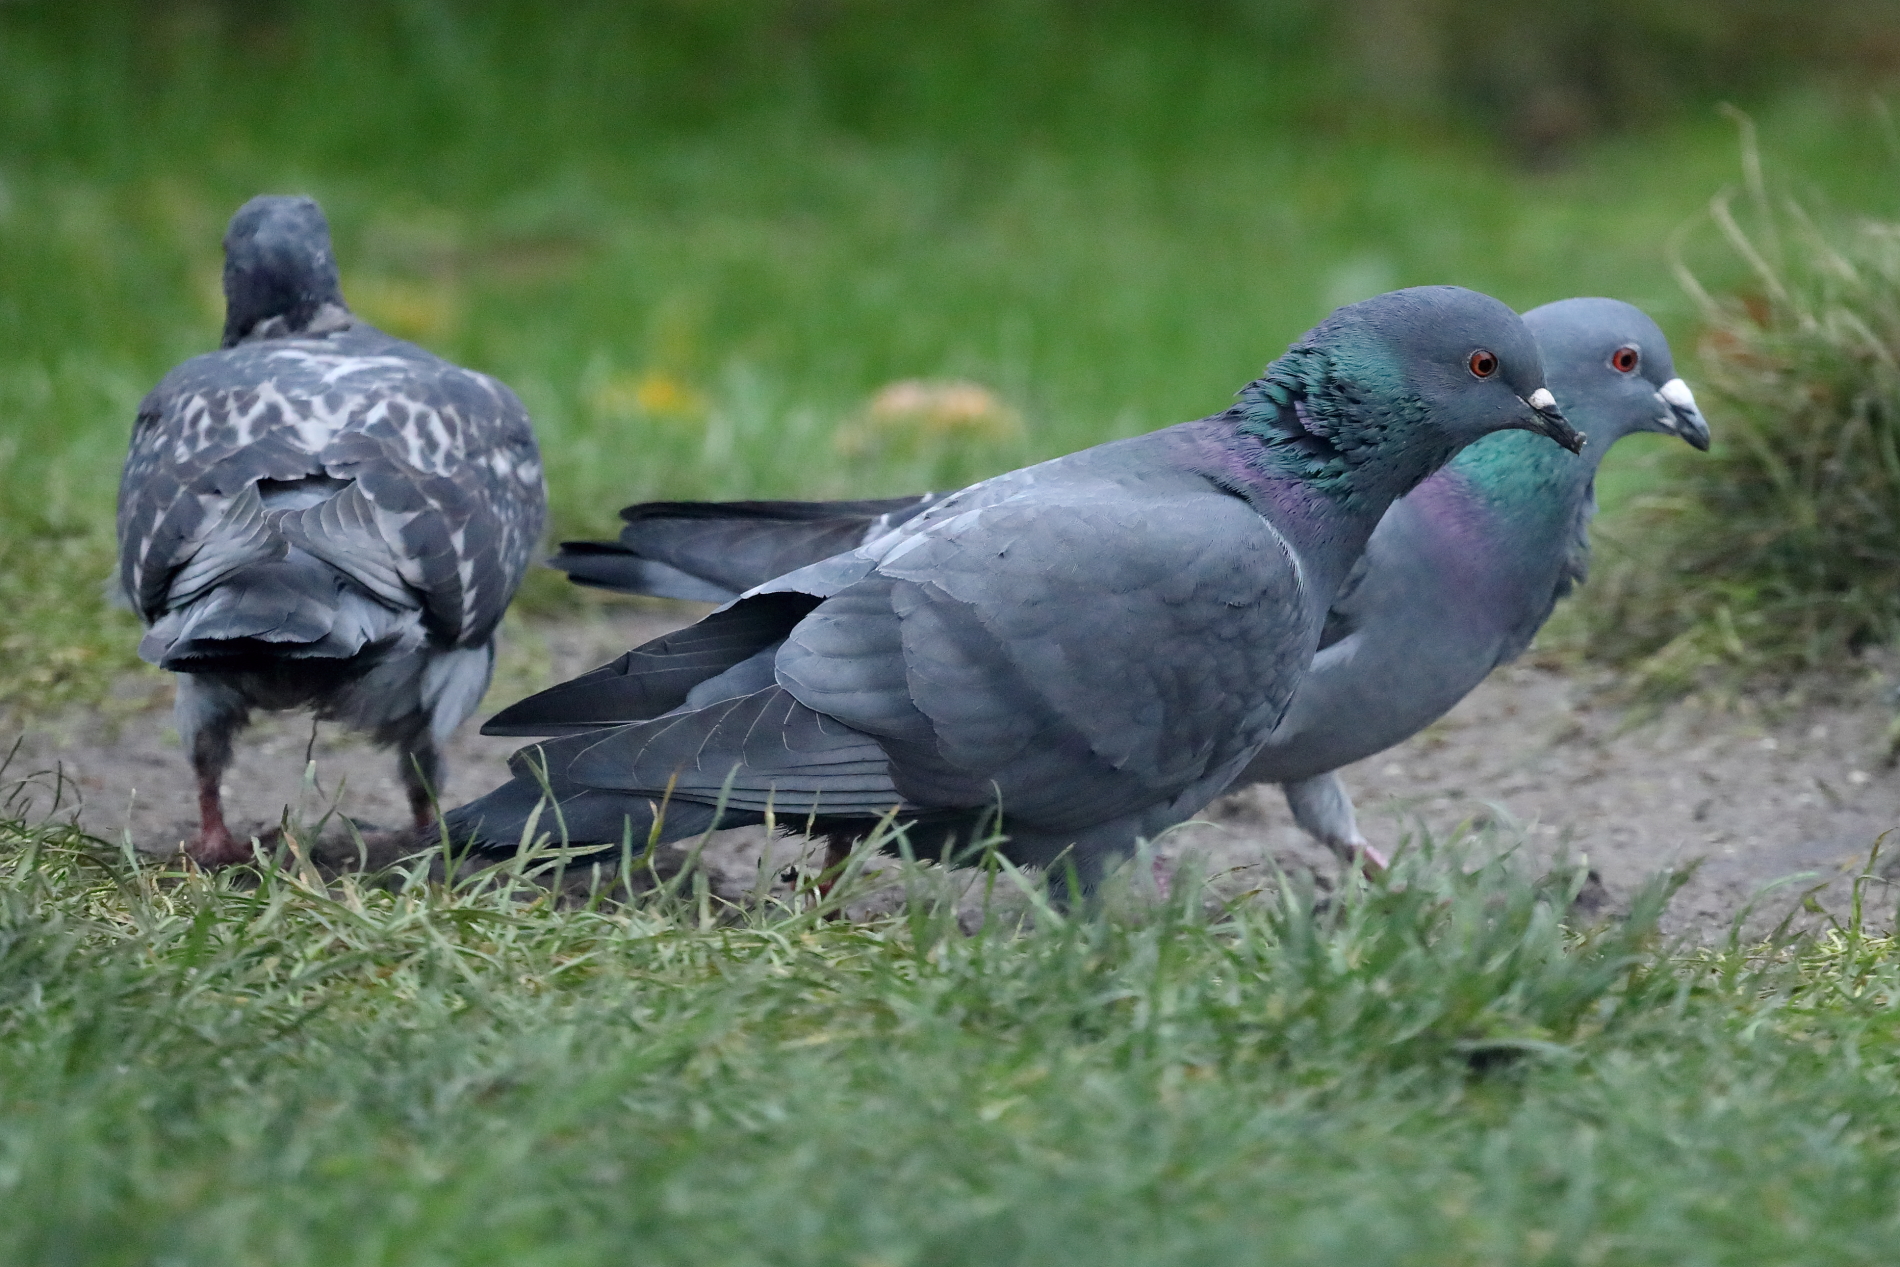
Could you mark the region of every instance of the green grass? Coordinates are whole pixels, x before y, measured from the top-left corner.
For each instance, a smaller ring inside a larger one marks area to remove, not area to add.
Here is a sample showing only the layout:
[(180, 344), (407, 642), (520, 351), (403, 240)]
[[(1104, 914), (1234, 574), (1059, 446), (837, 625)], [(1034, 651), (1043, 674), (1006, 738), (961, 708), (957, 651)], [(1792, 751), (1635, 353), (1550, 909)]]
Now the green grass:
[[(958, 932), (938, 881), (922, 872), (897, 916), (843, 925), (810, 910), (719, 908), (690, 874), (633, 901), (553, 902), (514, 869), (445, 886), (416, 874), (324, 884), (292, 861), (259, 881), (168, 872), (15, 804), (0, 815), (0, 1261), (11, 1263), (1349, 1263), (1887, 1263), (1900, 1165), (1900, 947), (1852, 917), (1811, 943), (1688, 953), (1655, 937), (1660, 882), (1625, 925), (1566, 928), (1567, 878), (1535, 882), (1452, 847), (1404, 856), (1390, 883), (1316, 903), (1296, 888), (1207, 917), (1187, 884), (1159, 908), (1118, 896), (1096, 914)], [(1392, 285), (1459, 281), (1525, 307), (1570, 294), (1616, 294), (1654, 312), (1694, 382), (1700, 314), (1669, 273), (1671, 235), (1716, 292), (1752, 283), (1701, 215), (1711, 192), (1737, 179), (1733, 128), (1693, 99), (1532, 172), (1515, 157), (1536, 138), (1441, 105), (1366, 100), (1312, 4), (1210, 5), (1190, 19), (1123, 3), (531, 5), (410, 0), (396, 5), (0, 4), (0, 704), (41, 710), (97, 701), (137, 645), (132, 618), (104, 605), (116, 474), (136, 400), (171, 364), (216, 342), (218, 239), (229, 210), (258, 190), (312, 191), (332, 213), (348, 293), (369, 318), (515, 384), (538, 418), (559, 534), (604, 533), (636, 497), (872, 494), (954, 482), (1211, 410), (1328, 307)], [(1809, 201), (1896, 215), (1881, 130), (1851, 95), (1785, 85), (1755, 102), (1766, 152)], [(878, 387), (918, 375), (981, 381), (1017, 419), (907, 444), (850, 444)], [(1621, 504), (1682, 479), (1656, 444), (1619, 449), (1601, 481), (1613, 536)], [(1568, 2), (1539, 7), (1549, 31), (1596, 18)], [(528, 593), (541, 611), (577, 600), (545, 576)], [(1743, 411), (1713, 408), (1718, 441)]]
[[(1459, 281), (1525, 307), (1574, 293), (1609, 293), (1643, 304), (1686, 344), (1695, 314), (1667, 271), (1667, 240), (1734, 172), (1732, 128), (1709, 111), (1683, 108), (1645, 131), (1590, 142), (1566, 168), (1532, 173), (1454, 113), (1367, 105), (1297, 4), (1240, 17), (1166, 20), (1139, 6), (984, 5), (859, 11), (812, 34), (791, 9), (672, 5), (539, 7), (419, 2), (401, 6), (5, 6), (0, 14), (0, 417), (0, 701), (44, 709), (91, 699), (132, 659), (133, 623), (103, 606), (117, 471), (135, 401), (171, 364), (216, 343), (218, 240), (230, 209), (258, 190), (309, 190), (330, 210), (348, 293), (370, 319), (514, 384), (537, 417), (559, 534), (609, 533), (616, 507), (637, 498), (891, 493), (954, 482), (1210, 411), (1335, 303), (1402, 284)], [(1894, 198), (1886, 174), (1864, 162), (1880, 133), (1853, 99), (1794, 89), (1761, 111), (1766, 144), (1832, 197), (1878, 210)], [(835, 442), (882, 384), (910, 376), (971, 378), (991, 387), (1024, 425), (846, 452)], [(1606, 498), (1655, 478), (1636, 443), (1604, 473)], [(547, 579), (528, 590), (531, 607), (574, 601)]]
[(1320, 907), (1295, 887), (1207, 918), (1187, 885), (1161, 907), (1116, 897), (1092, 917), (997, 920), (967, 937), (928, 873), (895, 917), (841, 925), (810, 909), (722, 910), (687, 876), (632, 902), (552, 902), (515, 867), (447, 887), (414, 875), (324, 885), (291, 861), (255, 883), (166, 872), (16, 810), (0, 851), (0, 1259), (20, 1264), (837, 1263), (1881, 1263), (1891, 1260), (1900, 1160), (1900, 948), (1852, 920), (1800, 948), (1674, 953), (1652, 931), (1669, 884), (1652, 885), (1627, 922), (1574, 933), (1560, 921), (1574, 879), (1533, 882), (1453, 848), (1409, 854), (1386, 885), (1353, 888)]

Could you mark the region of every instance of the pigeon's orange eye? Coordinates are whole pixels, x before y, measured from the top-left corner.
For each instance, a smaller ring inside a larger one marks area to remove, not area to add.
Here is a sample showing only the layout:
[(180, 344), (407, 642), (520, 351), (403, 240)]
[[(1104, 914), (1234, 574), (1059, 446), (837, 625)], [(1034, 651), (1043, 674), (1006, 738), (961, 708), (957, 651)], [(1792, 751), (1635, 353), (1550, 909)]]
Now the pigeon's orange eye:
[(1640, 362), (1640, 355), (1637, 347), (1626, 345), (1614, 351), (1610, 359), (1611, 366), (1620, 373), (1632, 373), (1638, 366)]
[(1490, 377), (1496, 373), (1499, 367), (1499, 361), (1494, 353), (1482, 348), (1472, 352), (1468, 360), (1468, 366), (1472, 374), (1481, 379)]

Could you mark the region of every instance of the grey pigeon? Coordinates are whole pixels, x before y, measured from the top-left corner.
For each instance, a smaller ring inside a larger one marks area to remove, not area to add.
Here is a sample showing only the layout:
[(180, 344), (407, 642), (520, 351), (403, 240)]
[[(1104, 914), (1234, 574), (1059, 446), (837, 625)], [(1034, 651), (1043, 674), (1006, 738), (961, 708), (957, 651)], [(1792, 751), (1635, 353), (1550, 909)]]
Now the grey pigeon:
[(702, 621), (499, 713), (484, 733), (562, 735), (515, 754), (512, 781), (446, 816), (450, 839), (509, 849), (541, 826), (558, 827), (570, 844), (645, 843), (663, 802), (660, 841), (767, 819), (808, 824), (839, 850), (894, 813), (920, 854), (948, 853), (1000, 818), (1006, 857), (1044, 867), (1066, 852), (1085, 890), (1135, 843), (1191, 816), (1235, 778), (1278, 722), (1313, 656), (1331, 599), (1388, 506), (1472, 440), (1507, 427), (1534, 430), (1576, 450), (1583, 442), (1555, 410), (1528, 328), (1497, 300), (1451, 286), (1399, 291), (1339, 310), (1282, 356), (1223, 413), (1008, 473), (943, 498), (874, 542), (761, 584)]
[(326, 219), (309, 197), (258, 197), (235, 213), (224, 239), (227, 316), (221, 349), (175, 367), (140, 405), (119, 494), (120, 585), (147, 625), (141, 657), (178, 674), (177, 726), (197, 778), (201, 825), (189, 852), (209, 866), (250, 856), (226, 826), (219, 787), (237, 735), (253, 710), (311, 709), (395, 747), (416, 822), (431, 822), (430, 791), (440, 783), (442, 742), (479, 702), (493, 669), (495, 629), (531, 558), (546, 515), (541, 463), (529, 418), (517, 398), (497, 380), (452, 364), (357, 320), (343, 302)]
[[(1595, 471), (1604, 454), (1623, 436), (1641, 431), (1675, 434), (1697, 449), (1707, 449), (1710, 435), (1689, 387), (1676, 375), (1667, 340), (1640, 308), (1611, 299), (1579, 298), (1549, 304), (1525, 314), (1559, 406), (1591, 441), (1579, 459), (1524, 434), (1498, 434), (1476, 442), (1388, 510), (1329, 611), (1318, 653), (1284, 720), (1234, 783), (1280, 782), (1300, 826), (1344, 856), (1364, 850), (1375, 866), (1383, 862), (1363, 839), (1336, 769), (1400, 743), (1442, 716), (1499, 665), (1516, 657), (1587, 570)], [(798, 566), (876, 538), (939, 499), (926, 495), (875, 502), (647, 503), (621, 512), (628, 523), (618, 543), (566, 543), (554, 563), (580, 582), (630, 591), (719, 601)]]
[(1444, 715), (1498, 666), (1520, 656), (1557, 605), (1587, 574), (1596, 467), (1615, 442), (1636, 431), (1672, 434), (1705, 451), (1710, 434), (1689, 387), (1675, 372), (1668, 343), (1651, 318), (1632, 305), (1609, 299), (1576, 298), (1545, 305), (1523, 315), (1539, 346), (1548, 382), (1565, 414), (1590, 440), (1580, 458), (1504, 434), (1474, 444), (1388, 511), (1333, 603), (1314, 663), (1281, 724), (1234, 784), (1279, 783), (1300, 827), (1345, 857), (1364, 851), (1376, 866), (1384, 862), (1361, 835), (1337, 769), (1400, 743)]

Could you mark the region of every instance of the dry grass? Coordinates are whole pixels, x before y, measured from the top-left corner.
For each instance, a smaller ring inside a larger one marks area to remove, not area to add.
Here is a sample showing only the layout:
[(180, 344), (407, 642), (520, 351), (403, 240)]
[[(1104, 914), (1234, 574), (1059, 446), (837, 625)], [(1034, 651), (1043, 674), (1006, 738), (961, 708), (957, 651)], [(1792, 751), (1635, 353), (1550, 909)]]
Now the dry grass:
[(1663, 693), (1808, 671), (1852, 671), (1861, 651), (1900, 642), (1900, 302), (1900, 222), (1820, 214), (1767, 186), (1749, 122), (1743, 118), (1745, 183), (1713, 198), (1708, 214), (1723, 243), (1748, 266), (1748, 285), (1712, 294), (1685, 263), (1677, 271), (1704, 318), (1697, 386), (1714, 420), (1716, 444), (1709, 456), (1671, 462), (1666, 491), (1641, 498), (1607, 534), (1606, 562), (1581, 614), (1592, 652), (1632, 666), (1636, 686)]

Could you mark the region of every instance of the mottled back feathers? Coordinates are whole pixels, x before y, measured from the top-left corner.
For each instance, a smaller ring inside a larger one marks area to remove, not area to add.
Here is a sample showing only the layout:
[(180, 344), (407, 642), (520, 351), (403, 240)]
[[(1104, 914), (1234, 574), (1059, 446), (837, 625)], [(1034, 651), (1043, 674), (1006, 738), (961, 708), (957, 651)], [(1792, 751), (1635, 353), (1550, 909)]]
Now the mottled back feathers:
[(190, 360), (171, 372), (141, 405), (120, 488), (120, 583), (137, 610), (150, 623), (250, 563), (277, 558), (294, 546), (349, 575), (384, 604), (421, 608), (428, 630), (445, 645), (477, 645), (489, 639), (529, 562), (545, 516), (540, 460), (527, 414), (506, 386), (359, 323), (325, 336), (258, 340)]

